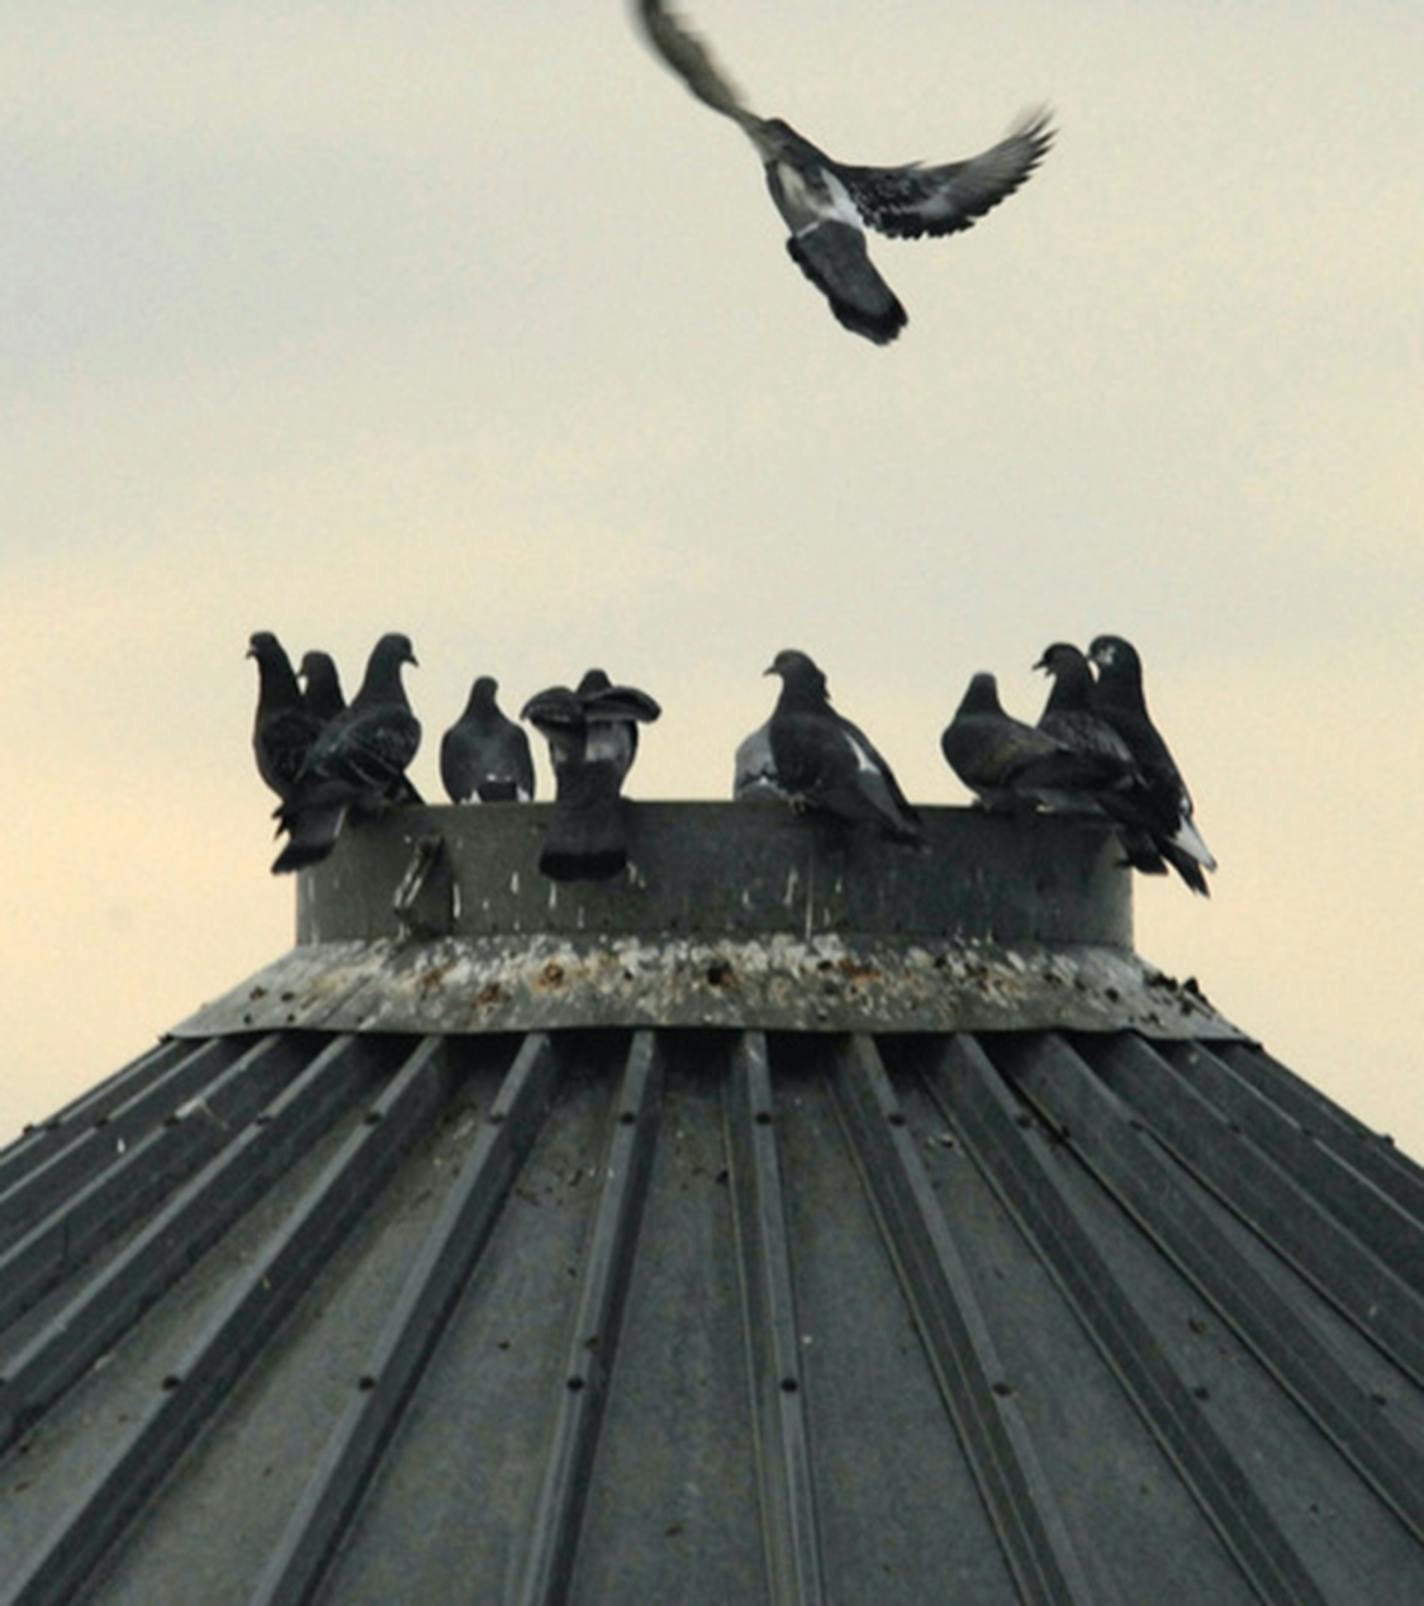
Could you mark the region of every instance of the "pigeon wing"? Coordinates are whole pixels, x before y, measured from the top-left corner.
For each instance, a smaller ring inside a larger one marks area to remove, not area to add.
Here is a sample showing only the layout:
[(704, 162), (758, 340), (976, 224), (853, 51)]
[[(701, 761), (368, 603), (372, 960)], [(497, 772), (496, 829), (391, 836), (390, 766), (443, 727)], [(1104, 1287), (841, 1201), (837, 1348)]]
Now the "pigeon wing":
[(259, 723), (254, 745), (259, 772), (268, 786), (284, 800), (291, 795), (320, 727), (319, 722), (303, 708), (285, 708), (264, 717)]
[(912, 822), (918, 822), (919, 816), (904, 794), (888, 763), (861, 729), (843, 716), (835, 715), (842, 729), (870, 762), (895, 810)]
[(1047, 110), (1032, 112), (999, 143), (971, 159), (929, 168), (917, 163), (894, 167), (837, 166), (836, 170), (868, 226), (891, 237), (945, 236), (966, 229), (1019, 188), (1046, 154), (1054, 136)]
[(535, 798), (536, 783), (529, 741), (523, 730), (507, 720), (498, 738), (498, 761), (502, 774), (513, 778), (516, 801), (531, 801)]
[(947, 762), (959, 778), (973, 790), (1013, 788), (1025, 772), (1036, 765), (1046, 770), (1053, 762), (1067, 755), (1067, 749), (1051, 737), (1007, 716), (979, 716), (957, 717), (942, 733), (941, 747)]
[(732, 118), (745, 127), (758, 121), (747, 108), (735, 87), (715, 62), (703, 42), (658, 0), (639, 0), (637, 11), (651, 44), (668, 66), (682, 78), (693, 95), (716, 111)]
[(418, 750), (421, 727), (414, 715), (403, 709), (386, 706), (359, 713), (344, 726), (336, 752), (331, 756), (328, 773), (362, 790), (383, 794), (400, 785), (406, 768)]
[(623, 686), (610, 686), (581, 696), (585, 718), (591, 723), (622, 721), (652, 722), (660, 718), (661, 708), (654, 698), (636, 688)]

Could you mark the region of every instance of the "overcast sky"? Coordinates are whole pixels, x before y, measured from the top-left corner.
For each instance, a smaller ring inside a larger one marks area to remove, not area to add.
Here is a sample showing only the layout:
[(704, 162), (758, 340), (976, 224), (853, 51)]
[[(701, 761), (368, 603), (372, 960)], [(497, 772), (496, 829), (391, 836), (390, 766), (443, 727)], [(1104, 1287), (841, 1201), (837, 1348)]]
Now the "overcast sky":
[(1137, 881), (1138, 945), (1348, 1107), (1423, 1155), (1424, 653), (1423, 8), (1416, 3), (1023, 3), (698, 0), (691, 14), (752, 104), (853, 163), (961, 158), (993, 142), (1026, 105), (1052, 102), (1062, 138), (1032, 182), (966, 236), (873, 246), (912, 321), (883, 351), (843, 331), (787, 257), (754, 153), (735, 126), (699, 105), (645, 48), (619, 0), (411, 0), (398, 4), (7, 0), (0, 54), (6, 242), (0, 261), (0, 522), (8, 804), (0, 1137), (58, 1105), (291, 943), (293, 885), (270, 878), (269, 800), (250, 762), (254, 628), (337, 653), (350, 686), (380, 631), (407, 630), (423, 665), (407, 677), (427, 734), (413, 775), (434, 796), (437, 743), (477, 671), (497, 674), (507, 706), (596, 662), (662, 700), (629, 790), (644, 797), (724, 796), (735, 742), (769, 711), (771, 654), (794, 644), (823, 663), (839, 706), (869, 730), (918, 801), (963, 802), (936, 741), (971, 671), (992, 668), (1012, 709), (1035, 718), (1044, 689), (1028, 667), (1048, 641), (1120, 632), (1143, 651), (1151, 705), (1196, 793), (1198, 823), (1222, 864), (1208, 903), (1173, 883)]

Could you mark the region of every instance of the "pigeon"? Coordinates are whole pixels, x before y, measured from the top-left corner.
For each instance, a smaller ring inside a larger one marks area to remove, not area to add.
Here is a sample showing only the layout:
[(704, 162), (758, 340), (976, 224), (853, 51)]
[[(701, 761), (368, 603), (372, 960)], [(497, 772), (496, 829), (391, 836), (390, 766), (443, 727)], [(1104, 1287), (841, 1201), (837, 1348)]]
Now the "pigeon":
[(362, 685), (351, 705), (322, 728), (311, 747), (292, 794), (279, 812), (281, 827), (289, 833), (289, 841), (272, 866), (273, 873), (290, 872), (318, 862), (330, 854), (349, 811), (372, 815), (395, 803), (421, 801), (403, 773), (419, 749), (420, 730), (401, 681), (402, 665), (417, 663), (408, 636), (393, 632), (382, 637), (371, 652)]
[(1125, 864), (1149, 874), (1165, 874), (1168, 868), (1160, 838), (1165, 823), (1160, 810), (1154, 803), (1147, 782), (1122, 737), (1092, 708), (1095, 686), (1090, 662), (1077, 647), (1057, 642), (1046, 649), (1033, 667), (1051, 675), (1054, 683), (1037, 728), (1055, 737), (1098, 769), (1086, 778), (1085, 790), (1045, 800), (1051, 809), (1111, 816), (1117, 826)]
[(733, 798), (737, 801), (789, 801), (789, 795), (779, 782), (770, 744), (770, 719), (738, 744), (734, 759)]
[(791, 799), (852, 823), (871, 823), (892, 840), (914, 844), (922, 838), (918, 815), (905, 797), (888, 764), (860, 729), (831, 708), (825, 675), (804, 652), (789, 649), (779, 652), (765, 673), (781, 677), (782, 689), (768, 727), (770, 750), (779, 783)]
[(985, 807), (994, 811), (1030, 811), (1040, 804), (1091, 813), (1094, 804), (1084, 795), (1103, 783), (1104, 767), (1098, 760), (1076, 753), (1059, 738), (1007, 715), (1000, 702), (995, 675), (982, 671), (974, 674), (952, 719), (941, 735), (941, 750), (949, 766)]
[(1036, 727), (1079, 753), (1100, 755), (1105, 761), (1104, 776), (1130, 777), (1136, 766), (1126, 743), (1093, 708), (1094, 676), (1088, 659), (1077, 647), (1060, 642), (1048, 646), (1032, 667), (1051, 676), (1052, 688)]
[(1098, 670), (1092, 706), (1124, 741), (1144, 778), (1147, 797), (1157, 823), (1155, 843), (1161, 854), (1195, 893), (1210, 896), (1203, 871), (1214, 871), (1218, 864), (1194, 825), (1192, 799), (1164, 740), (1153, 724), (1145, 704), (1140, 657), (1130, 643), (1118, 636), (1100, 635), (1091, 642), (1088, 656)]
[(330, 654), (317, 650), (309, 650), (303, 656), (298, 674), (305, 687), (304, 695), (305, 707), (324, 724), (343, 711), (346, 705), (335, 663)]
[(258, 662), (259, 693), (252, 738), (257, 767), (262, 780), (284, 804), (289, 800), (310, 748), (320, 728), (320, 722), (308, 711), (285, 649), (273, 633), (261, 630), (250, 637), (247, 655)]
[(497, 681), (488, 675), (475, 679), (465, 708), (458, 721), (443, 735), (439, 763), (442, 780), (451, 801), (457, 804), (483, 802), (532, 801), (536, 788), (528, 738), (522, 728), (504, 715), (496, 704)]
[(917, 162), (891, 167), (852, 166), (836, 162), (779, 119), (762, 119), (751, 112), (697, 37), (659, 0), (639, 0), (639, 16), (651, 44), (697, 99), (738, 123), (762, 158), (771, 198), (790, 230), (786, 249), (805, 275), (827, 298), (833, 315), (845, 327), (879, 345), (893, 341), (909, 320), (903, 306), (869, 259), (864, 232), (867, 226), (893, 238), (946, 235), (965, 230), (1023, 184), (1050, 148), (1054, 135), (1047, 109), (1028, 113), (999, 143), (969, 160), (927, 167)]
[(638, 744), (638, 724), (656, 720), (662, 711), (654, 699), (636, 688), (613, 685), (602, 669), (589, 669), (574, 691), (560, 685), (535, 695), (520, 714), (547, 738), (556, 785), (554, 808), (539, 859), (539, 871), (554, 881), (603, 880), (621, 873), (629, 860), (620, 787), (634, 760)]

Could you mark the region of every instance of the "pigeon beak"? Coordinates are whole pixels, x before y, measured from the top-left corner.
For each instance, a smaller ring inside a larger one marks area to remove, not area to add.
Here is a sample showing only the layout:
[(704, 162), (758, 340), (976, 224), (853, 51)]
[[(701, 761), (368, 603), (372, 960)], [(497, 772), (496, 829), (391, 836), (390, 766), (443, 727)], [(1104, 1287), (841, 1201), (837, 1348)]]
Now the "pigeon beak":
[(1032, 664), (1031, 668), (1036, 671), (1048, 672), (1048, 666), (1046, 657), (1042, 657)]
[(769, 666), (762, 672), (764, 677), (776, 674), (777, 672), (774, 665), (773, 666)]
[(415, 667), (419, 667), (419, 661), (413, 652), (409, 655), (408, 662)]

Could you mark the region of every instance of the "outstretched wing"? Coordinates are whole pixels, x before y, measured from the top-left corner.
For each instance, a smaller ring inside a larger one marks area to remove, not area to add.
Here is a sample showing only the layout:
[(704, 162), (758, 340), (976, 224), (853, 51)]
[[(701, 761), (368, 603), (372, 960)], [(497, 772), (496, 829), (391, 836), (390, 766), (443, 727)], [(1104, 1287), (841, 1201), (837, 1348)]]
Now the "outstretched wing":
[(703, 42), (658, 0), (638, 0), (637, 10), (650, 42), (668, 65), (681, 77), (694, 95), (715, 110), (734, 119), (743, 126), (758, 121), (745, 105), (738, 91), (716, 64)]
[(637, 688), (617, 685), (601, 688), (591, 693), (585, 693), (581, 699), (585, 718), (590, 724), (628, 721), (651, 722), (660, 718), (661, 708), (655, 699)]
[(837, 165), (836, 170), (867, 224), (885, 235), (906, 238), (947, 235), (971, 227), (975, 221), (1020, 187), (1047, 153), (1054, 135), (1049, 112), (1043, 108), (1029, 115), (995, 147), (965, 161), (927, 168), (918, 163), (886, 168)]

